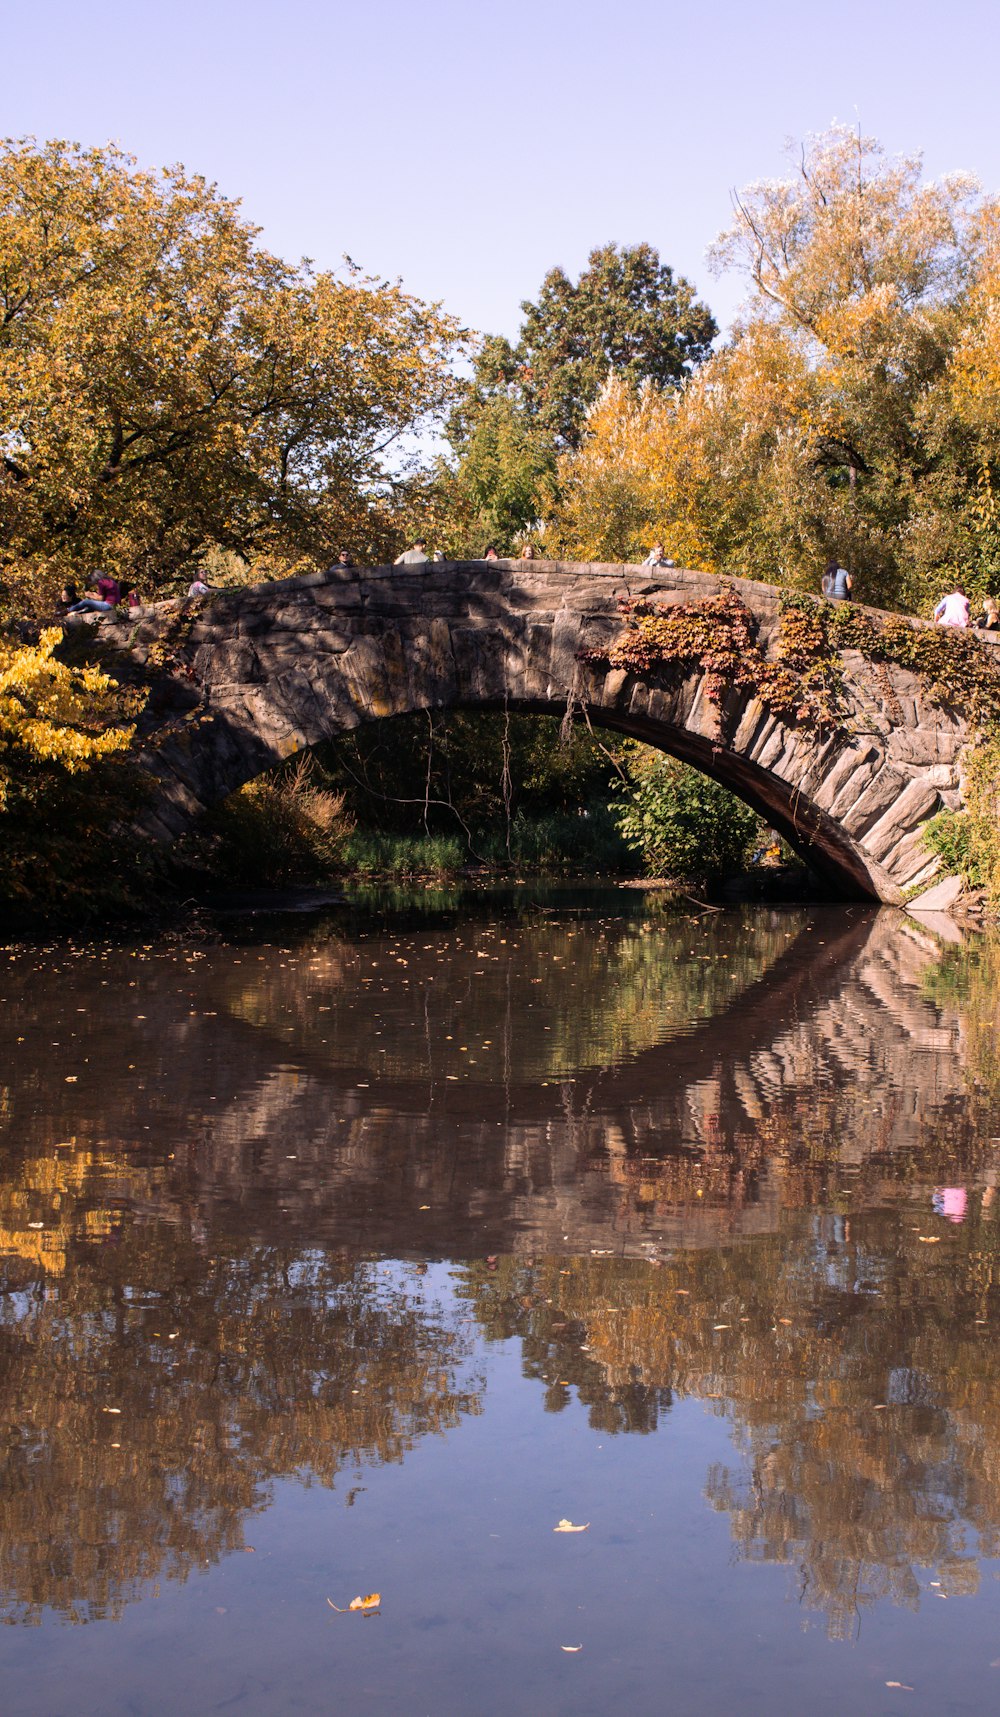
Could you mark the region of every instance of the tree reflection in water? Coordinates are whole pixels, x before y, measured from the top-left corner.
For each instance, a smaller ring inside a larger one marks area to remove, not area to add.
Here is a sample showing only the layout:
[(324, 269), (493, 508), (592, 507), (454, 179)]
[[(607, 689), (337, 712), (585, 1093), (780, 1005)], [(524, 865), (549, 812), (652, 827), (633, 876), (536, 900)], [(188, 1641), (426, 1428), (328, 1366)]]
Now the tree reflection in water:
[[(8, 1619), (112, 1616), (146, 1587), (233, 1552), (280, 1476), (331, 1484), (350, 1462), (400, 1461), (419, 1436), (451, 1430), (484, 1405), (473, 1339), (516, 1339), (552, 1413), (578, 1399), (600, 1433), (653, 1433), (676, 1399), (699, 1398), (732, 1424), (735, 1458), (707, 1474), (708, 1502), (727, 1514), (741, 1556), (793, 1566), (798, 1592), (842, 1634), (880, 1597), (915, 1603), (919, 1568), (936, 1566), (946, 1593), (972, 1590), (980, 1556), (1000, 1553), (1000, 1382), (995, 1221), (1000, 1095), (993, 1044), (1000, 947), (988, 938), (944, 957), (896, 916), (793, 914), (720, 920), (494, 921), (349, 939), (329, 932), (292, 945), (25, 956), (1, 1018), (0, 1405), (8, 1432), (0, 1515), (0, 1569)], [(427, 1259), (464, 1258), (455, 1298), (445, 1309), (425, 1292)]]
[(117, 1229), (100, 1248), (77, 1249), (73, 1269), (56, 1280), (36, 1278), (0, 1296), (0, 1385), (7, 1442), (0, 1506), (0, 1580), (5, 1620), (33, 1620), (49, 1607), (76, 1621), (118, 1615), (125, 1603), (158, 1578), (184, 1579), (192, 1569), (244, 1547), (245, 1518), (266, 1506), (273, 1480), (284, 1476), (331, 1485), (346, 1463), (400, 1461), (417, 1437), (453, 1428), (462, 1414), (479, 1412), (479, 1389), (468, 1370), (469, 1341), (460, 1324), (425, 1299), (419, 1266), (384, 1274), (376, 1264), (282, 1246), (208, 1254), (192, 1234), (155, 1222)]
[(1000, 1296), (995, 1209), (987, 1188), (970, 1223), (953, 1232), (909, 1204), (847, 1218), (829, 1212), (788, 1223), (785, 1233), (648, 1262), (624, 1259), (499, 1259), (493, 1269), (470, 1267), (464, 1288), (489, 1339), (520, 1338), (525, 1374), (544, 1384), (546, 1410), (562, 1411), (575, 1391), (596, 1431), (651, 1433), (676, 1399), (698, 1398), (731, 1421), (739, 1462), (709, 1471), (706, 1494), (713, 1507), (727, 1512), (741, 1557), (792, 1564), (801, 1602), (826, 1614), (832, 1634), (849, 1634), (861, 1609), (884, 1597), (915, 1605), (918, 1568), (937, 1568), (945, 1595), (976, 1590), (979, 1557), (1000, 1555)]

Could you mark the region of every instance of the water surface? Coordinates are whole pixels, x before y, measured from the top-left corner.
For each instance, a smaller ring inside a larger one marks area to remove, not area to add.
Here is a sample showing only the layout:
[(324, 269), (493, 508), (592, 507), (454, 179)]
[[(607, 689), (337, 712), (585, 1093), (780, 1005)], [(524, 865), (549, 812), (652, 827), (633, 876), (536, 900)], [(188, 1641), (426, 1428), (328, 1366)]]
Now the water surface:
[[(997, 945), (945, 949), (900, 913), (855, 908), (674, 914), (643, 896), (558, 893), (425, 902), (231, 930), (219, 941), (8, 948), (0, 966), (0, 1394), (5, 1455), (0, 1504), (0, 1658), (4, 1717), (173, 1712), (557, 1713), (862, 1712), (981, 1713), (1000, 1695), (1000, 1402), (997, 1201), (1000, 1077), (995, 1060)], [(378, 1609), (341, 1613), (355, 1597), (378, 1592)]]

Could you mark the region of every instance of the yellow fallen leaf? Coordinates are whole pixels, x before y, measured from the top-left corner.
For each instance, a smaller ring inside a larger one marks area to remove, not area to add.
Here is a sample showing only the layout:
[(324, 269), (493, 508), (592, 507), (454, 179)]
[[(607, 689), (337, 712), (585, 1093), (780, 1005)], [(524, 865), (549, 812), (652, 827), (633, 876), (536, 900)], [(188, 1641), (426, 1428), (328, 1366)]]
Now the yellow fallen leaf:
[(566, 1518), (562, 1518), (553, 1529), (556, 1532), (581, 1532), (588, 1529), (590, 1523), (579, 1525), (574, 1524)]
[(326, 1600), (330, 1608), (339, 1613), (347, 1613), (351, 1611), (369, 1611), (379, 1608), (381, 1603), (380, 1594), (374, 1593), (364, 1596), (356, 1596), (347, 1607), (336, 1606), (328, 1596)]
[(934, 1236), (918, 1235), (919, 1242), (933, 1244), (940, 1243), (940, 1236)]

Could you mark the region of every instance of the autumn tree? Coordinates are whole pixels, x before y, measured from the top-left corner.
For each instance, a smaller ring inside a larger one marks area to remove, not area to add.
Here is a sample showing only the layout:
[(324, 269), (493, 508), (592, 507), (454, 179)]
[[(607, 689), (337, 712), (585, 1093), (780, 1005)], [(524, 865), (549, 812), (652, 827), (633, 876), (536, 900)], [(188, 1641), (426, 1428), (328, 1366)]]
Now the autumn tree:
[(458, 329), (451, 319), (383, 281), (314, 272), (306, 262), (292, 267), (266, 251), (235, 201), (181, 168), (144, 171), (119, 150), (23, 140), (0, 149), (0, 573), (15, 593), (20, 569), (36, 585), (40, 567), (56, 578), (106, 565), (154, 589), (211, 544), (249, 558), (322, 560), (339, 547), (385, 549), (386, 517), (374, 503), (389, 477), (399, 438), (426, 423), (451, 397), (449, 361)]
[(632, 555), (640, 526), (648, 523), (678, 557), (725, 571), (816, 588), (824, 559), (833, 553), (859, 573), (858, 593), (885, 605), (919, 607), (960, 571), (973, 582), (991, 578), (974, 525), (976, 504), (988, 510), (993, 455), (987, 446), (996, 329), (991, 324), (991, 209), (967, 174), (924, 182), (919, 156), (889, 159), (878, 144), (841, 126), (797, 149), (789, 176), (752, 185), (734, 197), (732, 222), (714, 246), (714, 264), (744, 273), (750, 293), (730, 342), (699, 369), (677, 397), (648, 398), (631, 388), (597, 404), (581, 454), (564, 459), (559, 480), (567, 502), (560, 524), (566, 553), (591, 541), (610, 474), (618, 469), (617, 535), (607, 548)]
[(552, 511), (558, 453), (579, 446), (590, 410), (610, 378), (622, 378), (632, 389), (644, 384), (659, 397), (677, 386), (706, 356), (717, 330), (709, 309), (697, 299), (690, 283), (662, 262), (654, 246), (643, 243), (629, 247), (610, 244), (594, 249), (576, 283), (559, 267), (546, 274), (537, 302), (522, 302), (523, 321), (517, 343), (492, 335), (480, 345), (473, 376), (449, 422), (449, 435), (458, 463), (441, 477), (449, 483), (454, 517), (470, 548), (476, 539), (495, 540), (501, 551), (512, 552), (527, 530)]

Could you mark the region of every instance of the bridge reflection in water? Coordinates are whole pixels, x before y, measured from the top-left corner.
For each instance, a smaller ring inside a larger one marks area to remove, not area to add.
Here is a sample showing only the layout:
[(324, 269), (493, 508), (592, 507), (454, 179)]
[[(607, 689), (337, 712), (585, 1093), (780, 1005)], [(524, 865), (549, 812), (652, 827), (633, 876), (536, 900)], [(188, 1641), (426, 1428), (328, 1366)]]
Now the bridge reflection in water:
[[(580, 1402), (599, 1433), (653, 1433), (680, 1398), (701, 1398), (732, 1425), (735, 1452), (704, 1475), (708, 1503), (727, 1514), (740, 1556), (794, 1567), (798, 1593), (841, 1634), (879, 1597), (916, 1604), (920, 1569), (935, 1566), (946, 1593), (974, 1590), (981, 1558), (1000, 1553), (1000, 1379), (995, 1338), (997, 1117), (991, 996), (1000, 951), (990, 942), (945, 954), (898, 913), (863, 909), (672, 918), (641, 910), (630, 920), (531, 907), (502, 915), (482, 910), (350, 935), (335, 924), (282, 943), (16, 953), (0, 1020), (5, 1077), (0, 1192), (0, 1400), (8, 1429), (7, 1480), (0, 1495), (0, 1576), (8, 1618), (114, 1616), (153, 1585), (233, 1553), (282, 1476), (344, 1485), (351, 1467), (404, 1460), (417, 1441), (490, 1409), (482, 1357), (493, 1341), (514, 1340), (550, 1414)], [(427, 1264), (456, 1260), (450, 1297), (428, 1290)]]

